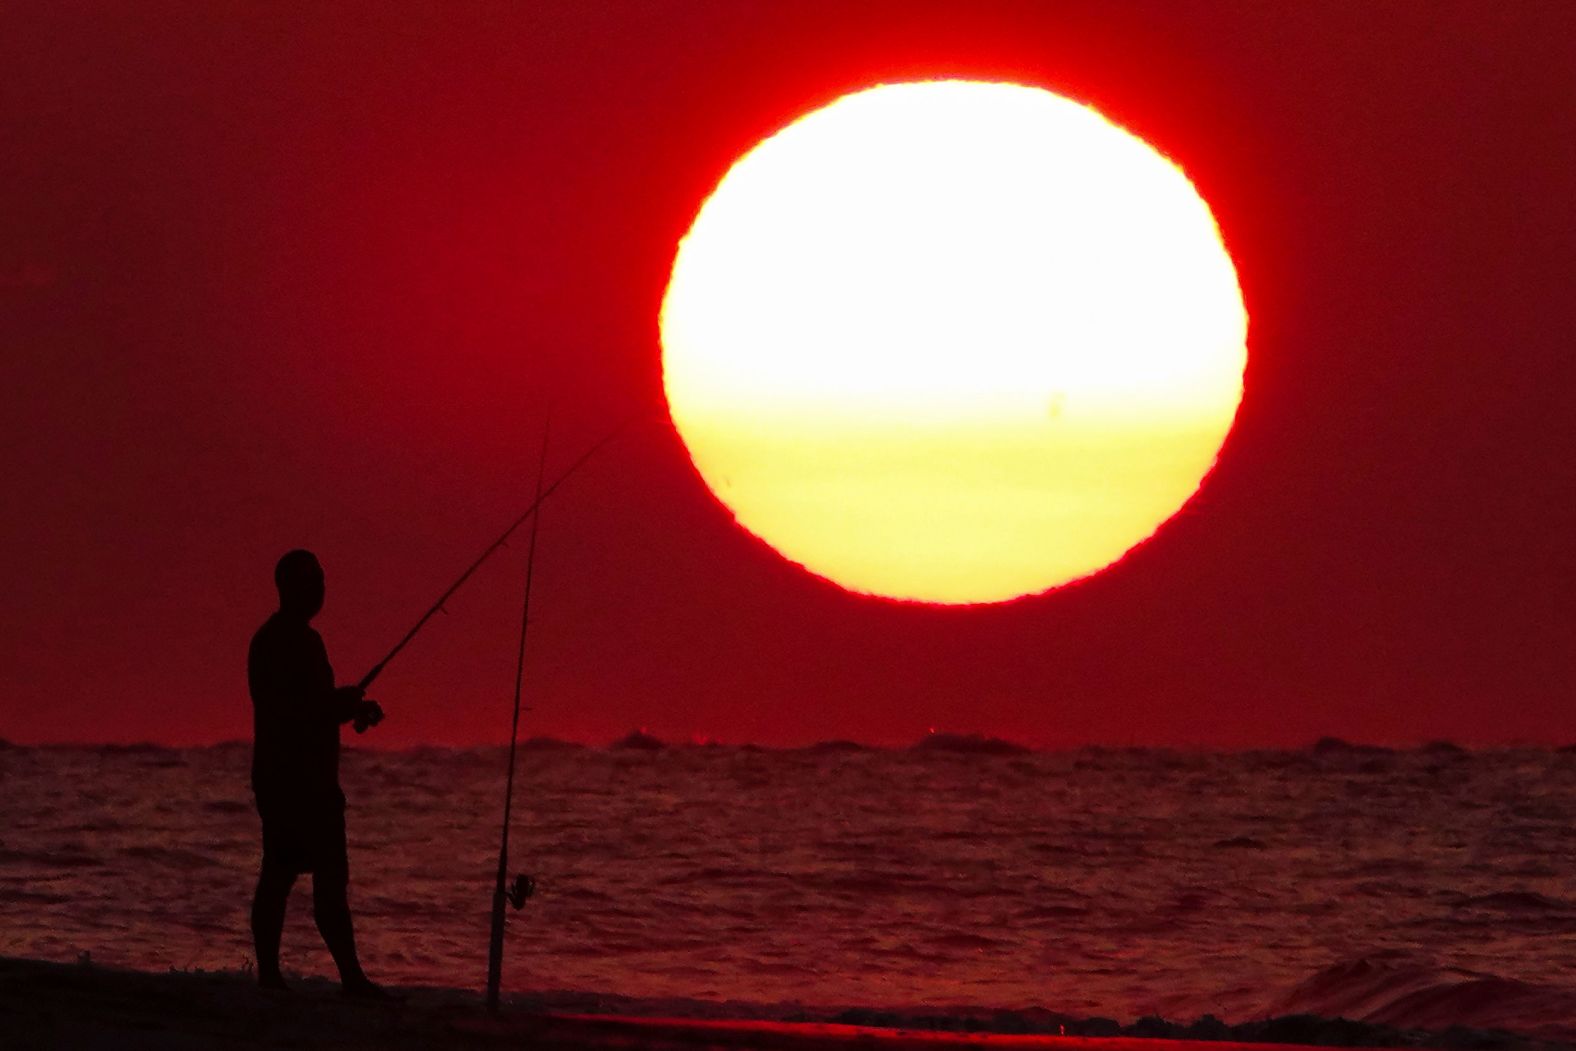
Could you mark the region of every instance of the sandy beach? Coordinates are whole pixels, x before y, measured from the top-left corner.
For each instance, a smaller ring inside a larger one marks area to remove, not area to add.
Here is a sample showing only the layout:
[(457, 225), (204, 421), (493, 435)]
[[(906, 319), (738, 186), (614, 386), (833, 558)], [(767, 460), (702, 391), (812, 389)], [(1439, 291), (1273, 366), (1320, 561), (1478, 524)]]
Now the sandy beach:
[[(1047, 1012), (1032, 1024), (1042, 1032), (991, 1032), (929, 1029), (937, 1020), (914, 1018), (908, 1024), (856, 1025), (817, 1020), (783, 1022), (753, 1019), (657, 1017), (542, 1009), (538, 1002), (515, 1000), (496, 1017), (488, 1016), (475, 993), (440, 988), (403, 988), (401, 1002), (390, 1004), (346, 1001), (329, 982), (307, 979), (286, 993), (263, 993), (243, 973), (151, 973), (0, 957), (0, 1032), (8, 1049), (83, 1048), (333, 1047), (338, 1048), (661, 1048), (832, 1049), (855, 1047), (893, 1049), (1013, 1048), (1106, 1051), (1158, 1051), (1181, 1042), (1210, 1042), (1237, 1049), (1331, 1046), (1550, 1048), (1560, 1045), (1521, 1040), (1502, 1032), (1460, 1029), (1434, 1035), (1309, 1016), (1295, 1016), (1231, 1026), (1210, 1019), (1184, 1027), (1151, 1019), (1120, 1029), (1105, 1020), (1082, 1020)], [(952, 1026), (982, 1025), (953, 1018)]]

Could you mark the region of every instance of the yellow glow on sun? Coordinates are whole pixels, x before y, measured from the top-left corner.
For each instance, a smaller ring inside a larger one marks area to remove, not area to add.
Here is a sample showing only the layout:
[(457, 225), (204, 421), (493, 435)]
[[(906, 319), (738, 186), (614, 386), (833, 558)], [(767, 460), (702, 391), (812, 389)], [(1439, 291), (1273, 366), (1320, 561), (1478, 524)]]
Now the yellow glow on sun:
[(1190, 497), (1213, 464), (1241, 398), (1247, 320), (1234, 268), (1208, 207), (1175, 164), (1095, 111), (1040, 89), (1001, 83), (940, 81), (881, 86), (844, 97), (764, 140), (735, 164), (703, 206), (678, 251), (661, 315), (664, 380), (671, 416), (703, 480), (744, 527), (790, 559), (852, 591), (941, 603), (993, 602), (1046, 590), (1104, 568), (1150, 535)]

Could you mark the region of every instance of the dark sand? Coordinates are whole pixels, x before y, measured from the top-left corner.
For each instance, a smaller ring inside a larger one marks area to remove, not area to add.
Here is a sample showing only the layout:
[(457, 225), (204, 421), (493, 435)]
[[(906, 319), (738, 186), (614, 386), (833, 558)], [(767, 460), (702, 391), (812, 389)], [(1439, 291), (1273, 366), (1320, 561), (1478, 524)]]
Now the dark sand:
[[(863, 1047), (894, 1051), (905, 1049), (994, 1048), (1112, 1051), (1161, 1051), (1177, 1042), (1138, 1035), (1217, 1039), (1231, 1048), (1295, 1048), (1314, 1040), (1326, 1046), (1419, 1046), (1506, 1047), (1519, 1045), (1502, 1034), (1459, 1031), (1436, 1038), (1308, 1017), (1273, 1020), (1230, 1028), (1220, 1025), (1162, 1030), (1131, 1027), (1122, 1035), (1075, 1035), (1096, 1023), (1066, 1019), (1067, 1035), (978, 1033), (811, 1022), (663, 1018), (535, 1012), (515, 1004), (496, 1018), (487, 1016), (475, 994), (445, 989), (406, 989), (399, 1004), (348, 1002), (327, 982), (306, 980), (289, 993), (264, 993), (239, 973), (146, 973), (0, 957), (0, 1046), (10, 1051), (27, 1048), (104, 1048), (317, 1047), (382, 1049), (539, 1047), (608, 1049), (647, 1048), (839, 1049)], [(1047, 1012), (1043, 1027), (1054, 1033), (1064, 1024)]]

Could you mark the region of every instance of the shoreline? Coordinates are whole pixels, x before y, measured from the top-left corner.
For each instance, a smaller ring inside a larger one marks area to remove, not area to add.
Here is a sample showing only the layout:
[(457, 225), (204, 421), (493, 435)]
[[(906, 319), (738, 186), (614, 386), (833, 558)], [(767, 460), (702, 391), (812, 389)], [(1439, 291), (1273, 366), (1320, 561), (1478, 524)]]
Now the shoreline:
[(992, 1031), (989, 1016), (843, 1011), (827, 1017), (809, 1010), (791, 1020), (637, 1014), (626, 1000), (611, 1014), (589, 994), (576, 1003), (533, 994), (508, 997), (499, 1016), (488, 1016), (477, 993), (448, 988), (404, 987), (400, 1004), (363, 1003), (340, 998), (335, 984), (324, 979), (296, 979), (289, 993), (265, 993), (242, 972), (143, 972), (0, 956), (0, 1030), (7, 1048), (165, 1048), (325, 1046), (340, 1048), (484, 1048), (521, 1046), (592, 1049), (717, 1047), (803, 1051), (1007, 1048), (1035, 1051), (1076, 1048), (1091, 1051), (1160, 1051), (1186, 1041), (1251, 1051), (1274, 1047), (1554, 1048), (1558, 1045), (1495, 1030), (1453, 1029), (1441, 1034), (1302, 1015), (1231, 1025), (1209, 1018), (1185, 1026), (1148, 1018), (1122, 1028), (1107, 1019), (1077, 1019), (1047, 1011), (1032, 1018), (1003, 1014), (998, 1021), (1016, 1026), (1014, 1031)]

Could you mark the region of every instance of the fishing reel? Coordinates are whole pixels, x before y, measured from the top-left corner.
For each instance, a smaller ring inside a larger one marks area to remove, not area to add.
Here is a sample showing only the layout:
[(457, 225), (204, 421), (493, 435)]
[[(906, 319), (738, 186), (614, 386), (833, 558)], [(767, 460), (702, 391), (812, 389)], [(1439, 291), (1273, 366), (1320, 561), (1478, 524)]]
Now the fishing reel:
[(522, 908), (526, 900), (534, 896), (536, 889), (536, 882), (533, 876), (525, 874), (516, 874), (512, 883), (504, 892), (504, 896), (514, 910), (518, 911)]
[(375, 702), (367, 701), (353, 719), (353, 729), (358, 734), (364, 734), (369, 727), (374, 727), (380, 724), (384, 717), (381, 706)]

